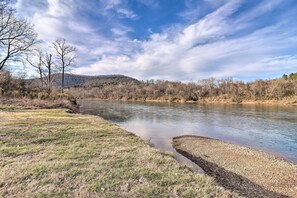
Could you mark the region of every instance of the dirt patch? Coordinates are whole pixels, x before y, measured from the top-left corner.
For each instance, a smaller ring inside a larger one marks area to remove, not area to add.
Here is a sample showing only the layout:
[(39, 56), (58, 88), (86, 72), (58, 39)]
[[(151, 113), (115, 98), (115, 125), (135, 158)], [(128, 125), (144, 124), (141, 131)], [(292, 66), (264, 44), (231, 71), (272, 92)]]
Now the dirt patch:
[(173, 146), (178, 152), (190, 159), (202, 168), (206, 173), (214, 178), (216, 182), (226, 188), (236, 192), (242, 196), (251, 197), (297, 197), (297, 165), (291, 163), (270, 154), (260, 151), (214, 139), (196, 136), (181, 136), (173, 139)]

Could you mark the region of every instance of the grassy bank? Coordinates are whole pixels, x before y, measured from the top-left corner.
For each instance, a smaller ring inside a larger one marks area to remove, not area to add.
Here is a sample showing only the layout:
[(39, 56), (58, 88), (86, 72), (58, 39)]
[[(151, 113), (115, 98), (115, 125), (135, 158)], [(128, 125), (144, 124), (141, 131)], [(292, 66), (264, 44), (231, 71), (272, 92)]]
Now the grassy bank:
[(32, 98), (24, 97), (18, 98), (0, 97), (0, 109), (15, 109), (16, 107), (19, 109), (41, 109), (39, 108), (47, 109), (60, 108), (64, 108), (69, 110), (69, 112), (78, 112), (78, 106), (76, 103), (75, 99), (70, 99), (66, 97), (56, 98), (44, 98), (46, 99)]
[(173, 145), (178, 152), (189, 158), (201, 167), (206, 173), (214, 178), (220, 184), (226, 188), (236, 192), (242, 196), (251, 197), (297, 197), (297, 165), (291, 163), (267, 153), (237, 145), (213, 139), (195, 136), (183, 136), (174, 138)]
[(33, 110), (8, 108), (1, 106), (0, 112), (0, 197), (7, 197), (137, 197), (228, 197), (230, 193), (220, 187), (216, 186), (214, 181), (209, 177), (195, 173), (177, 163), (169, 153), (163, 153), (151, 147), (139, 138), (98, 117), (85, 115), (71, 114), (62, 109), (37, 109)]

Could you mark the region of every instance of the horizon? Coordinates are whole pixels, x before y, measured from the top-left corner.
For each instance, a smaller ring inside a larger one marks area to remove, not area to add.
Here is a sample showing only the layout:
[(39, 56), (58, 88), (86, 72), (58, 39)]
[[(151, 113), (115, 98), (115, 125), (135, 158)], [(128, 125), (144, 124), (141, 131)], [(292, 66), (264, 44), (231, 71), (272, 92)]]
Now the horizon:
[(284, 2), (280, 0), (249, 1), (237, 0), (202, 0), (198, 1), (190, 0), (181, 1), (131, 0), (106, 0), (82, 2), (77, 0), (67, 0), (63, 1), (55, 0), (34, 0), (29, 2), (24, 0), (16, 0), (15, 5), (18, 15), (33, 23), (40, 39), (44, 41), (43, 46), (46, 46), (57, 38), (64, 38), (78, 50), (78, 60), (73, 72), (80, 75), (110, 75), (119, 74), (132, 77), (141, 80), (155, 79), (177, 81), (196, 81), (213, 77), (218, 79), (225, 78), (231, 78), (246, 81), (252, 81), (258, 79), (269, 79), (278, 78), (285, 74), (297, 72), (297, 21), (295, 20), (297, 11), (297, 3), (292, 0)]

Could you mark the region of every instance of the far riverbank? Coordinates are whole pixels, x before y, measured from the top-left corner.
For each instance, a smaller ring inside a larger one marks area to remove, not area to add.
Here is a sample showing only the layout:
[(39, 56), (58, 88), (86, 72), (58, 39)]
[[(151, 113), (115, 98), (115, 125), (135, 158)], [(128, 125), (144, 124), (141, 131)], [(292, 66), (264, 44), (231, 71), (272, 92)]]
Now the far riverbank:
[(142, 99), (138, 100), (130, 99), (122, 98), (124, 99), (114, 99), (94, 98), (79, 98), (79, 100), (94, 100), (115, 101), (136, 102), (161, 103), (170, 103), (191, 104), (233, 104), (254, 105), (268, 105), (293, 106), (297, 106), (297, 98), (293, 97), (295, 98), (291, 98), (279, 100), (236, 100), (229, 99), (209, 98), (205, 98), (195, 101), (191, 100), (173, 99)]

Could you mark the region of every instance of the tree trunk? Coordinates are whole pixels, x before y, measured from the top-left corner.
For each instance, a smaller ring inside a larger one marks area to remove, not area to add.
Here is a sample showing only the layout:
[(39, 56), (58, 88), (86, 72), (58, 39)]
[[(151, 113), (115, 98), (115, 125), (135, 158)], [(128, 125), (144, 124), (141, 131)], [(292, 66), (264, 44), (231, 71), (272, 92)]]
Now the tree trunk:
[(63, 65), (62, 72), (62, 84), (61, 93), (64, 93), (64, 76), (65, 68)]
[(39, 68), (39, 71), (41, 83), (42, 89), (43, 87), (44, 84), (43, 83), (43, 77), (41, 68)]
[(50, 95), (51, 93), (51, 88), (52, 84), (50, 83), (52, 83), (51, 68), (52, 70), (51, 65), (51, 60), (52, 56), (50, 53), (49, 57), (48, 66), (48, 91)]
[(51, 69), (49, 66), (48, 77), (48, 94), (51, 94)]

